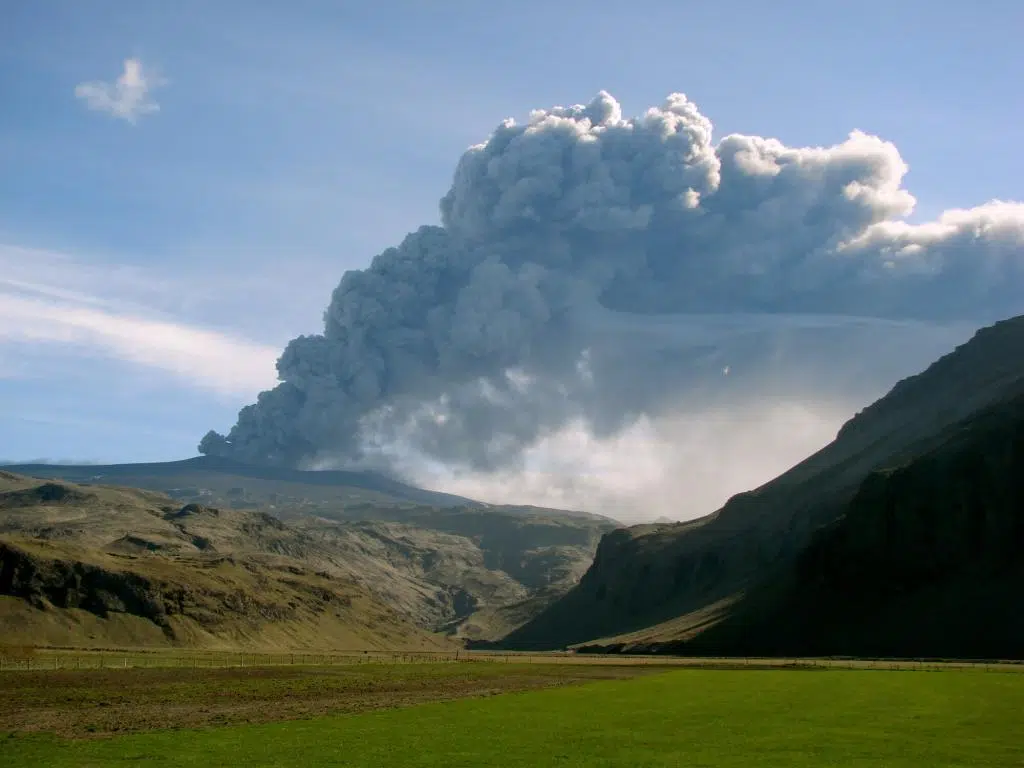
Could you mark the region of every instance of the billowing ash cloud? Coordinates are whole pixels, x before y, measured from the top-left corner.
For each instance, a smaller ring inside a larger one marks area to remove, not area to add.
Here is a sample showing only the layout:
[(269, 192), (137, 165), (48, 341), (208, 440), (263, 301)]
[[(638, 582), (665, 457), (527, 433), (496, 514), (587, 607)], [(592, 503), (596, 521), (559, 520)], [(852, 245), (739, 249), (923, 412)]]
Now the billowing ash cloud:
[[(443, 464), (491, 470), (515, 466), (530, 447), (570, 426), (607, 439), (659, 413), (785, 393), (809, 397), (826, 390), (859, 399), (921, 366), (969, 327), (1024, 310), (1024, 205), (998, 202), (945, 214), (934, 224), (903, 223), (915, 200), (900, 184), (907, 169), (894, 145), (856, 131), (841, 145), (794, 149), (772, 139), (732, 134), (714, 143), (711, 123), (680, 93), (635, 119), (624, 119), (614, 98), (602, 92), (589, 105), (535, 111), (524, 125), (508, 120), (460, 159), (451, 188), (441, 201), (442, 226), (425, 226), (375, 258), (368, 269), (345, 273), (325, 314), (324, 333), (292, 340), (277, 363), (281, 383), (244, 409), (227, 436), (209, 432), (199, 450), (249, 461), (302, 464), (423, 456)], [(955, 330), (921, 339), (920, 330), (950, 327)]]

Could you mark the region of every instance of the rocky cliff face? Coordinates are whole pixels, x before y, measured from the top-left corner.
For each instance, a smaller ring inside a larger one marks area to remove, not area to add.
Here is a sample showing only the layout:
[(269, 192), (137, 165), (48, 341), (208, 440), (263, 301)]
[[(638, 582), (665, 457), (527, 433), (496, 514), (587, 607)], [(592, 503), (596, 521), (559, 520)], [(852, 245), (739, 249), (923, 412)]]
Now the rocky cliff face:
[(897, 594), (942, 581), (975, 566), (995, 571), (1024, 562), (1024, 399), (1015, 401), (959, 428), (947, 444), (898, 468), (873, 473), (863, 482), (843, 517), (819, 533), (800, 557), (798, 571), (801, 582), (852, 596), (868, 592), (876, 594)]
[(974, 417), (948, 433), (948, 442), (901, 467), (868, 476), (840, 519), (819, 532), (797, 559), (786, 600), (734, 641), (740, 644), (770, 644), (783, 653), (897, 655), (1024, 658), (1024, 398), (1019, 398)]
[[(351, 606), (351, 598), (340, 593), (339, 586), (324, 579), (302, 580), (269, 573), (264, 574), (264, 587), (272, 580), (291, 591), (288, 600), (275, 600), (276, 591), (247, 592), (228, 583), (219, 586), (194, 578), (194, 574), (167, 572), (159, 576), (148, 572), (146, 567), (126, 569), (127, 563), (92, 563), (66, 558), (66, 552), (0, 542), (0, 594), (23, 598), (37, 608), (81, 609), (106, 620), (112, 614), (127, 614), (154, 622), (171, 640), (175, 639), (173, 618), (190, 619), (199, 622), (208, 630), (216, 630), (218, 625), (240, 620), (255, 622), (292, 620), (298, 618), (303, 607), (315, 613), (327, 610), (330, 603)], [(187, 564), (191, 568), (224, 573), (234, 569), (247, 570), (229, 558)]]
[[(990, 557), (989, 544), (1012, 541), (1022, 508), (996, 498), (1014, 498), (1006, 477), (1015, 472), (1012, 436), (991, 436), (984, 425), (1010, 422), (1024, 389), (1024, 318), (1014, 318), (978, 332), (973, 339), (916, 376), (899, 383), (891, 393), (846, 423), (834, 442), (764, 487), (732, 498), (719, 512), (700, 520), (671, 526), (641, 526), (604, 537), (593, 565), (575, 589), (505, 641), (515, 647), (549, 647), (608, 638), (601, 647), (668, 648), (698, 651), (789, 652), (824, 618), (812, 615), (822, 601), (849, 602), (842, 597), (856, 583), (860, 601), (876, 601), (879, 589), (890, 589), (898, 574), (923, 580), (925, 573), (940, 574), (947, 584), (970, 579), (955, 563), (983, 563)], [(858, 641), (818, 643), (815, 648), (912, 650), (920, 635), (892, 633), (892, 643), (871, 645), (864, 639), (878, 632), (865, 629)], [(800, 602), (806, 615), (797, 632), (784, 633), (780, 605), (792, 613)], [(808, 584), (816, 579), (822, 592), (812, 595)], [(1008, 619), (1004, 610), (997, 622), (1001, 628)], [(954, 459), (950, 441), (960, 446)], [(1013, 557), (1002, 559), (1012, 571)], [(838, 622), (832, 638), (843, 633)]]
[(152, 621), (159, 626), (167, 628), (167, 616), (180, 606), (182, 601), (173, 599), (150, 580), (134, 573), (116, 572), (77, 561), (66, 561), (41, 557), (13, 544), (0, 542), (0, 594), (23, 598), (37, 608), (44, 609), (51, 606), (62, 608), (79, 608), (104, 618), (112, 612), (129, 613)]
[(10, 539), (0, 542), (0, 626), (5, 641), (39, 644), (122, 646), (161, 645), (237, 648), (443, 648), (447, 643), (378, 602), (357, 584), (313, 572), (295, 565), (261, 563), (229, 556), (174, 557), (89, 551), (61, 542)]

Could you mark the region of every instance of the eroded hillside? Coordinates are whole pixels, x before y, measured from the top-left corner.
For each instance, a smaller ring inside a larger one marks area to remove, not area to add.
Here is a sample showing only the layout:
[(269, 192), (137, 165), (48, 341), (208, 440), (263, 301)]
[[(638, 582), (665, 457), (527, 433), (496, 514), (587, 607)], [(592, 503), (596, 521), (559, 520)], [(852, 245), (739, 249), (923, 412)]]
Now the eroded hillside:
[(335, 519), (306, 515), (298, 508), (276, 507), (284, 520), (260, 511), (185, 504), (154, 491), (40, 480), (4, 473), (0, 481), (0, 598), (4, 641), (34, 634), (64, 644), (88, 641), (163, 642), (211, 644), (244, 642), (329, 647), (405, 647), (447, 643), (441, 636), (492, 637), (505, 633), (532, 616), (571, 587), (586, 568), (607, 521), (521, 509), (490, 509), (480, 505), (445, 508), (412, 505), (337, 507)]

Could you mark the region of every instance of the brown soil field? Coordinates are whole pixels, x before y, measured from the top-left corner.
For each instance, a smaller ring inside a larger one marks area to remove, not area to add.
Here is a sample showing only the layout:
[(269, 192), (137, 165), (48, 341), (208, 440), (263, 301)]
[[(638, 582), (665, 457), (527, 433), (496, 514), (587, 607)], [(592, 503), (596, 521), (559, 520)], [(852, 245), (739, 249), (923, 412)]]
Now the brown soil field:
[(145, 730), (201, 727), (288, 720), (406, 706), (432, 701), (484, 696), (605, 679), (635, 677), (665, 669), (659, 665), (469, 663), (425, 664), (376, 664), (323, 667), (262, 667), (206, 669), (143, 668), (5, 672), (0, 675), (0, 733), (46, 732), (69, 738), (99, 737)]

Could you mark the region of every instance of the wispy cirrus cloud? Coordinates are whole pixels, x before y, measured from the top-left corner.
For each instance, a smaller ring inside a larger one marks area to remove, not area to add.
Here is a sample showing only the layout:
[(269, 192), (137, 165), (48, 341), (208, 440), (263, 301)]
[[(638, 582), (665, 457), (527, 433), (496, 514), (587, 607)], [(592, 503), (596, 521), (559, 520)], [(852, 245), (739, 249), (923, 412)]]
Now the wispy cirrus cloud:
[(189, 386), (228, 396), (250, 396), (273, 383), (277, 349), (217, 330), (154, 313), (145, 306), (159, 289), (151, 284), (148, 293), (131, 289), (146, 282), (140, 273), (112, 278), (106, 292), (95, 281), (95, 270), (82, 268), (72, 260), (42, 252), (0, 248), (0, 345), (0, 363), (10, 379), (30, 375), (33, 358), (47, 348), (62, 356), (115, 359), (171, 374)]
[(159, 111), (159, 104), (151, 97), (151, 90), (166, 84), (166, 80), (153, 73), (147, 73), (143, 68), (141, 61), (135, 57), (124, 60), (122, 72), (114, 82), (90, 81), (78, 84), (75, 89), (75, 96), (86, 103), (89, 109), (106, 113), (114, 117), (133, 124), (141, 117)]

